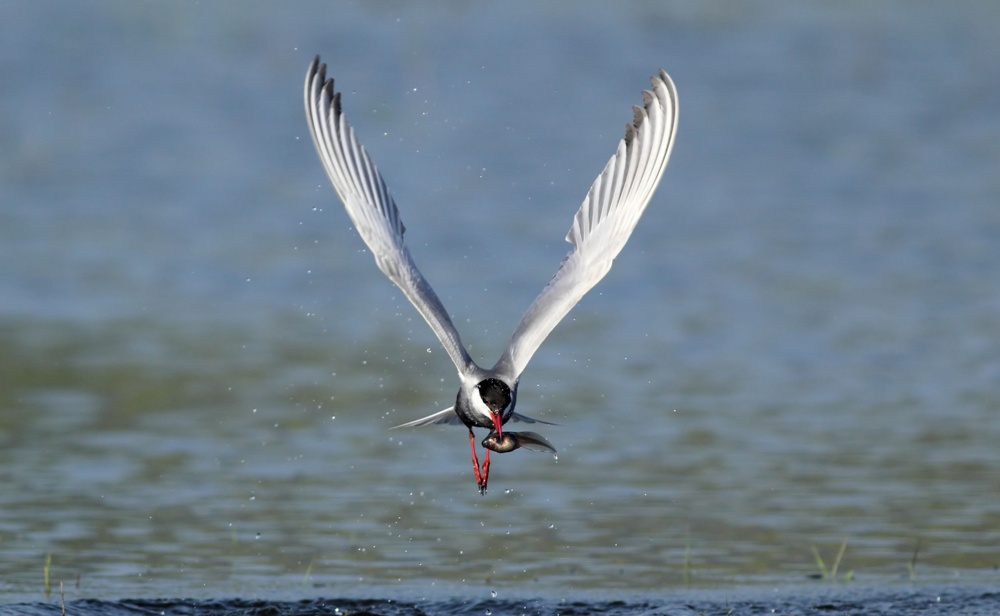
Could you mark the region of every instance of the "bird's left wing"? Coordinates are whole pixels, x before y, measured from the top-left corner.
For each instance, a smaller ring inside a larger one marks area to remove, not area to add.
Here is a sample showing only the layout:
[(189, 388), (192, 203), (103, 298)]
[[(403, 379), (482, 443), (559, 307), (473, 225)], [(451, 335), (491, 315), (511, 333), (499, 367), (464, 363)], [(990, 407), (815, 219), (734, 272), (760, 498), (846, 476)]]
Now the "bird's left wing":
[[(392, 429), (429, 426), (430, 425), (460, 425), (462, 422), (458, 415), (454, 412), (454, 407), (448, 407), (448, 408), (425, 417), (395, 426)], [(508, 421), (514, 422), (533, 423), (537, 423), (549, 425), (558, 425), (550, 422), (533, 418), (514, 412), (512, 412)]]
[(652, 88), (643, 92), (643, 107), (633, 107), (633, 121), (627, 125), (625, 135), (601, 174), (597, 177), (575, 217), (566, 239), (573, 247), (551, 280), (526, 311), (494, 369), (508, 379), (516, 380), (542, 342), (577, 302), (608, 273), (614, 259), (624, 246), (653, 194), (668, 161), (676, 133), (678, 105), (676, 89), (670, 77), (662, 70), (651, 80)]
[(370, 249), (379, 268), (406, 296), (417, 309), (434, 332), (462, 375), (469, 373), (475, 366), (447, 312), (434, 291), (417, 268), (404, 244), (404, 227), (395, 204), (380, 173), (364, 147), (358, 141), (341, 108), (339, 92), (335, 92), (333, 80), (325, 78), (326, 67), (317, 56), (310, 65), (305, 81), (305, 113), (316, 149), (335, 190), (342, 201), (359, 234)]

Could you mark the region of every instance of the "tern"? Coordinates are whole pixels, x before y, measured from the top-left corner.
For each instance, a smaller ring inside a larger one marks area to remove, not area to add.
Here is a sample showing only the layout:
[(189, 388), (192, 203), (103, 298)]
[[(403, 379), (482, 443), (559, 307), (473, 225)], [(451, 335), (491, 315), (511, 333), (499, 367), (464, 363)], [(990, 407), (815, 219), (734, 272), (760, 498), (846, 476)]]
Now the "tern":
[[(565, 238), (572, 246), (554, 275), (526, 311), (495, 366), (486, 370), (472, 360), (443, 304), (415, 264), (404, 241), (405, 228), (384, 179), (347, 120), (333, 80), (326, 77), (326, 67), (316, 55), (306, 74), (304, 94), (305, 112), (316, 150), (339, 198), (381, 271), (400, 289), (426, 321), (457, 368), (460, 384), (454, 406), (396, 428), (443, 424), (463, 424), (468, 428), (474, 474), (480, 493), (486, 494), (491, 452), (504, 453), (520, 448), (557, 451), (543, 436), (533, 432), (503, 432), (506, 422), (547, 423), (515, 412), (520, 377), (536, 350), (576, 303), (609, 272), (613, 261), (626, 243), (656, 189), (671, 154), (677, 127), (678, 103), (676, 89), (670, 77), (662, 69), (651, 80), (651, 89), (642, 91), (642, 106), (634, 106), (632, 119), (614, 153), (589, 190)], [(481, 467), (478, 460), (473, 427), (491, 430), (482, 442), (485, 457)]]

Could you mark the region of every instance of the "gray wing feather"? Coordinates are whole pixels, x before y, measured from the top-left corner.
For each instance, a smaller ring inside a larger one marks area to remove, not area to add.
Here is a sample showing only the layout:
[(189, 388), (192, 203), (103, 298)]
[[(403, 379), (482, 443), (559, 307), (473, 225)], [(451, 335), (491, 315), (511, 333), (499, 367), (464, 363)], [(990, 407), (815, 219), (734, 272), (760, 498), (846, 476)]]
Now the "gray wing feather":
[(434, 332), (461, 375), (468, 372), (475, 366), (442, 303), (413, 262), (403, 238), (405, 229), (395, 204), (380, 173), (364, 147), (359, 142), (341, 109), (339, 92), (335, 92), (333, 80), (325, 77), (326, 67), (316, 56), (306, 75), (304, 96), (306, 117), (316, 149), (335, 190), (345, 207), (358, 232), (371, 251), (379, 268), (404, 294), (417, 309)]
[(399, 425), (395, 426), (391, 429), (418, 427), (433, 425), (458, 425), (462, 423), (460, 418), (454, 411), (454, 406), (443, 410), (422, 418)]
[(516, 412), (512, 412), (511, 416), (509, 421), (514, 422), (519, 422), (531, 424), (537, 423), (541, 424), (550, 425), (558, 425), (558, 424), (551, 422), (534, 418), (532, 418)]
[(614, 154), (593, 184), (575, 217), (566, 239), (573, 247), (564, 259), (555, 275), (527, 310), (512, 336), (507, 348), (493, 369), (510, 380), (517, 379), (545, 338), (583, 296), (607, 274), (614, 259), (624, 246), (657, 187), (670, 155), (676, 132), (678, 105), (676, 89), (670, 77), (662, 70), (651, 80), (652, 90), (643, 91), (643, 107), (633, 107), (633, 121), (626, 126), (625, 135)]
[[(433, 425), (459, 425), (463, 423), (454, 411), (454, 407), (448, 408), (425, 417), (395, 426), (392, 429), (418, 427)], [(513, 412), (509, 421), (513, 422), (536, 423), (551, 425), (558, 425), (551, 422), (535, 419)]]
[(554, 456), (558, 453), (552, 444), (540, 434), (533, 432), (516, 432), (518, 440), (519, 447), (525, 449), (550, 453)]

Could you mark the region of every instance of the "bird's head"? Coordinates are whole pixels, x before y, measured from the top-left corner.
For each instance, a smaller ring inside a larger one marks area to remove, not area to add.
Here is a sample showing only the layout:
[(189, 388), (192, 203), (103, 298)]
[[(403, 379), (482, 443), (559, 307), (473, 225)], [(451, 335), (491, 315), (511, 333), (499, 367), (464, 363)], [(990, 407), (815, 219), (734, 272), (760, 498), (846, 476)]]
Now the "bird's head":
[(496, 433), (502, 437), (502, 427), (504, 414), (511, 405), (513, 400), (510, 387), (506, 383), (495, 378), (488, 378), (476, 384), (476, 391), (483, 403), (489, 411)]

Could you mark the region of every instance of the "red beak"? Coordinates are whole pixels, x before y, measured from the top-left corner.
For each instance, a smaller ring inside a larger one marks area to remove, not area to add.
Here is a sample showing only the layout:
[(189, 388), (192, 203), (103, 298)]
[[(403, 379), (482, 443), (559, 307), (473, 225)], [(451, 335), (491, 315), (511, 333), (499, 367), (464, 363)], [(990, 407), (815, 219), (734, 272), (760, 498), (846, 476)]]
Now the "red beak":
[(500, 413), (491, 413), (491, 415), (495, 431), (498, 437), (502, 437), (502, 421)]

